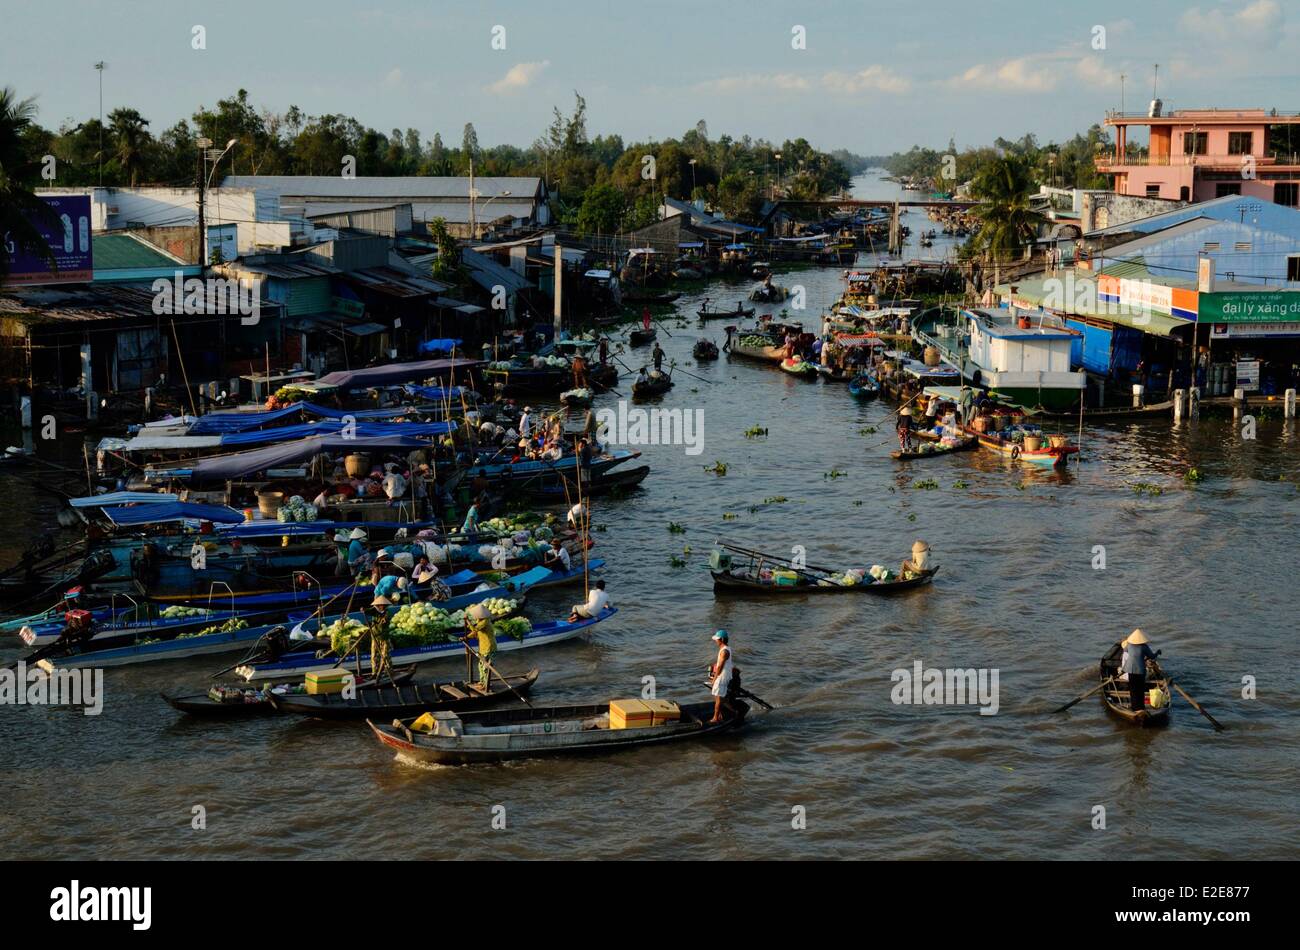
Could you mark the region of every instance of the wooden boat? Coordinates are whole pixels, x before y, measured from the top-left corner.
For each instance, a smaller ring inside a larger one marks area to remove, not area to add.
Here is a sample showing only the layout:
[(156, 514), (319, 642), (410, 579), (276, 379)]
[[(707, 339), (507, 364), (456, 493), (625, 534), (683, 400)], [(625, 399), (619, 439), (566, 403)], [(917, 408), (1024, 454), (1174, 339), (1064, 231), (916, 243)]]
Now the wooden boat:
[(359, 689), (352, 698), (344, 698), (342, 694), (270, 693), (270, 703), (280, 712), (299, 714), (322, 719), (338, 720), (412, 718), (425, 712), (444, 711), (470, 711), (516, 699), (516, 694), (526, 695), (538, 679), (539, 670), (533, 669), (524, 674), (506, 677), (506, 682), (494, 676), (485, 692), (475, 683), (460, 681), (444, 683), (411, 684), (407, 683), (389, 684), (386, 680), (368, 689)]
[(631, 385), (633, 399), (647, 399), (661, 396), (672, 388), (673, 384), (670, 373), (665, 374), (658, 371), (652, 371), (644, 381), (637, 380)]
[(756, 309), (752, 307), (744, 307), (739, 305), (729, 310), (712, 310), (706, 307), (697, 310), (697, 314), (700, 320), (725, 319), (737, 319), (746, 318), (754, 315)]
[(635, 346), (646, 345), (654, 341), (658, 335), (655, 327), (649, 328), (639, 328), (631, 330), (628, 334), (628, 340), (630, 345)]
[[(272, 714), (278, 710), (272, 700), (279, 695), (275, 692), (280, 689), (285, 697), (295, 695), (287, 691), (301, 685), (286, 683), (264, 687), (260, 690), (244, 689), (244, 693), (250, 697), (241, 702), (237, 700), (220, 701), (213, 699), (209, 693), (175, 696), (160, 693), (161, 698), (178, 711), (205, 718), (233, 719)], [(394, 670), (393, 682), (400, 686), (409, 683), (415, 672), (414, 665)], [(363, 676), (356, 684), (359, 697), (376, 689), (376, 682)], [(383, 682), (387, 687), (389, 680), (385, 677)], [(315, 699), (304, 693), (303, 698)]]
[(1154, 707), (1148, 704), (1143, 709), (1135, 711), (1131, 709), (1129, 688), (1127, 682), (1119, 680), (1121, 661), (1123, 649), (1121, 643), (1115, 643), (1102, 659), (1099, 668), (1100, 681), (1115, 680), (1103, 687), (1101, 693), (1104, 704), (1113, 713), (1128, 721), (1142, 726), (1167, 724), (1172, 698), (1169, 680), (1156, 664), (1152, 664), (1158, 675), (1148, 677), (1146, 683), (1148, 692), (1153, 689), (1159, 689), (1164, 695), (1162, 706)]
[(983, 433), (969, 427), (962, 427), (962, 431), (968, 435), (977, 437), (980, 446), (1013, 461), (1019, 461), (1047, 467), (1060, 467), (1065, 465), (1070, 455), (1079, 452), (1078, 446), (1067, 443), (1055, 446), (1049, 443), (1036, 449), (1026, 449), (1022, 443), (990, 433)]
[(560, 395), (559, 400), (562, 405), (571, 408), (584, 408), (589, 407), (592, 403), (594, 395), (591, 389), (582, 388), (568, 391)]
[(681, 719), (653, 727), (609, 729), (609, 703), (581, 705), (513, 708), (466, 714), (450, 722), (455, 734), (433, 735), (411, 731), (410, 722), (398, 720), (387, 726), (366, 720), (376, 738), (384, 745), (418, 761), (446, 764), (467, 764), (571, 754), (596, 753), (709, 737), (739, 729), (745, 724), (749, 706), (736, 699), (734, 712), (725, 711), (723, 720), (712, 725), (713, 702), (705, 702), (679, 705)]
[(753, 302), (778, 302), (786, 299), (789, 294), (788, 289), (780, 285), (772, 284), (758, 287), (750, 293), (749, 300)]
[[(606, 473), (593, 475), (592, 479), (583, 485), (583, 494), (598, 497), (614, 491), (631, 489), (646, 479), (650, 472), (650, 465), (642, 465), (631, 468), (614, 470)], [(523, 489), (529, 497), (543, 502), (556, 503), (570, 503), (574, 490), (573, 486), (560, 483), (535, 483)]]
[(792, 375), (810, 379), (818, 376), (816, 365), (799, 357), (782, 359), (778, 366), (781, 370)]
[(733, 339), (728, 349), (730, 355), (770, 363), (780, 363), (785, 357), (785, 347), (781, 345), (771, 344), (763, 346), (750, 345), (742, 343), (737, 339)]
[(715, 592), (763, 594), (767, 595), (857, 593), (884, 595), (890, 595), (928, 585), (940, 568), (936, 567), (908, 579), (848, 585), (836, 583), (828, 579), (817, 579), (817, 575), (801, 576), (792, 584), (778, 584), (773, 581), (766, 581), (745, 572), (711, 570)]
[(848, 385), (849, 392), (853, 397), (864, 401), (877, 398), (880, 394), (881, 389), (879, 384), (874, 378), (864, 375), (858, 375), (849, 380)]
[(627, 305), (635, 304), (646, 305), (669, 305), (681, 297), (681, 292), (663, 292), (655, 293), (633, 292), (624, 292), (622, 296), (622, 302)]
[(700, 339), (693, 345), (692, 354), (697, 361), (716, 360), (719, 356), (719, 350), (717, 345), (711, 341), (706, 339)]
[[(234, 671), (235, 675), (248, 681), (301, 677), (308, 672), (330, 669), (335, 666), (337, 658), (331, 655), (318, 656), (313, 648), (283, 654), (279, 659), (271, 662), (243, 664)], [(548, 645), (576, 638), (590, 632), (590, 628), (614, 615), (618, 609), (609, 606), (596, 617), (570, 622), (566, 620), (538, 622), (520, 641), (510, 637), (501, 637), (498, 641), (498, 650), (502, 652)], [(412, 664), (447, 658), (460, 658), (464, 654), (462, 643), (456, 640), (419, 646), (392, 649), (389, 660), (395, 664)], [(362, 670), (368, 669), (370, 664), (369, 653), (359, 657)]]
[(536, 588), (566, 585), (579, 582), (587, 575), (600, 570), (605, 564), (604, 559), (596, 558), (588, 560), (585, 571), (580, 558), (574, 558), (568, 571), (538, 566), (523, 574), (505, 581), (504, 586), (508, 589), (514, 589), (511, 584), (519, 584), (519, 589), (532, 590)]
[(934, 448), (930, 451), (922, 451), (916, 450), (905, 452), (899, 450), (891, 453), (891, 457), (898, 460), (909, 460), (926, 459), (953, 453), (974, 450), (978, 445), (978, 441), (973, 435), (960, 439), (956, 445), (945, 445), (933, 442)]

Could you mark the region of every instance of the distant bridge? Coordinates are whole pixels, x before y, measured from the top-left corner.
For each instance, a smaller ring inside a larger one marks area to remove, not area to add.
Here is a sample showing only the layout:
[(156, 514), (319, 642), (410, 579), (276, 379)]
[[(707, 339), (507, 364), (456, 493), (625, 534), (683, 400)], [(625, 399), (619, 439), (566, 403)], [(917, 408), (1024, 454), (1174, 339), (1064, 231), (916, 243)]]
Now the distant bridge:
[(896, 204), (900, 207), (947, 208), (958, 210), (963, 210), (976, 206), (979, 202), (968, 200), (947, 200), (941, 199), (919, 200), (875, 200), (847, 198), (813, 199), (801, 200), (788, 198), (777, 200), (772, 209), (773, 213), (784, 205), (805, 207), (814, 206), (841, 208), (881, 208), (892, 209)]

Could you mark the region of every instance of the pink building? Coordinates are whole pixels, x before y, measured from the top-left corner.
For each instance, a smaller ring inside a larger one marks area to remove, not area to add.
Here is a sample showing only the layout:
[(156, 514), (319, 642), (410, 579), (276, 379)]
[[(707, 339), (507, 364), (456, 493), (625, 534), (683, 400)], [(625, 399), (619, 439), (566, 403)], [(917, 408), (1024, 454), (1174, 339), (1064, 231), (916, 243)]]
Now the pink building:
[[(1237, 193), (1295, 208), (1300, 201), (1300, 113), (1280, 113), (1275, 110), (1212, 110), (1178, 110), (1162, 115), (1108, 113), (1104, 123), (1115, 128), (1114, 153), (1097, 157), (1098, 171), (1112, 176), (1115, 193), (1196, 202)], [(1149, 127), (1149, 146), (1147, 156), (1126, 156), (1130, 126)]]

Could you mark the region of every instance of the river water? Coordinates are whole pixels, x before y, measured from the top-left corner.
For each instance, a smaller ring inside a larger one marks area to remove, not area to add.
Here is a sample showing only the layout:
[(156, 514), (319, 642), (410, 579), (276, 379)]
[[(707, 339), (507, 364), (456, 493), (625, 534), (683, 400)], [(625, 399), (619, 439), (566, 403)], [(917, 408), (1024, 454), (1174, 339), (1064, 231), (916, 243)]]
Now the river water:
[[(1040, 472), (977, 452), (911, 463), (895, 463), (888, 405), (855, 403), (841, 384), (806, 382), (741, 359), (695, 366), (690, 345), (722, 330), (668, 321), (660, 339), (681, 372), (662, 406), (702, 413), (702, 452), (664, 444), (642, 447), (653, 471), (641, 492), (595, 506), (595, 538), (617, 614), (585, 641), (500, 656), (503, 672), (541, 667), (535, 702), (593, 701), (640, 694), (643, 677), (654, 676), (660, 697), (700, 699), (714, 629), (727, 627), (748, 688), (781, 707), (735, 737), (606, 757), (453, 768), (409, 765), (378, 745), (363, 726), (272, 718), (221, 724), (187, 721), (158, 699), (158, 691), (198, 691), (221, 658), (106, 670), (103, 715), (40, 707), (0, 707), (3, 856), (107, 858), (581, 857), (892, 858), (1295, 858), (1300, 840), (1295, 820), (1300, 714), (1294, 565), (1300, 495), (1300, 432), (1273, 414), (1245, 441), (1229, 419), (1207, 417), (1178, 427), (1167, 420), (1084, 428), (1082, 462), (1061, 473)], [(896, 567), (917, 537), (928, 540), (942, 569), (931, 588), (892, 599), (852, 596), (758, 602), (714, 596), (705, 560), (715, 537), (781, 553), (802, 544), (810, 564)], [(1229, 728), (1221, 734), (1179, 698), (1167, 729), (1137, 730), (1110, 718), (1095, 695), (1061, 715), (1049, 711), (1092, 686), (1100, 654), (1139, 624), (1183, 687)], [(998, 670), (998, 707), (894, 704), (891, 671), (924, 667)], [(50, 502), (0, 475), (10, 506), (8, 558), (53, 516)], [(779, 277), (808, 287), (808, 327), (840, 291), (839, 273), (828, 268)], [(745, 293), (746, 285), (711, 286), (679, 300), (680, 313)], [(529, 613), (540, 620), (565, 612), (577, 592), (534, 595)], [(459, 662), (424, 667), (439, 679), (464, 674)], [(206, 828), (192, 828), (194, 806), (205, 809)], [(1255, 699), (1242, 699), (1244, 677), (1256, 682)], [(893, 186), (861, 181), (873, 198)], [(1189, 486), (1182, 476), (1195, 467), (1205, 479)], [(725, 477), (704, 470), (718, 460), (728, 465)]]

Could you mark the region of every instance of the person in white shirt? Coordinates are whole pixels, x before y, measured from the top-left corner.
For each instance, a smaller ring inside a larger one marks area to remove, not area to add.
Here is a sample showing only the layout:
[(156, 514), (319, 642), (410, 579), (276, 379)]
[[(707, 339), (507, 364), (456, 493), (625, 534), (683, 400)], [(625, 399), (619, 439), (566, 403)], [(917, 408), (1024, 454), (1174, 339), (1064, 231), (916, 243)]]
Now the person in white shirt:
[(553, 570), (567, 572), (571, 569), (571, 555), (558, 538), (551, 541), (551, 549), (546, 552), (543, 559), (543, 564)]
[(582, 618), (593, 618), (597, 616), (608, 606), (609, 598), (605, 590), (605, 583), (603, 579), (597, 581), (595, 585), (590, 591), (586, 603), (573, 606), (568, 622), (575, 622)]
[(585, 505), (580, 502), (572, 506), (567, 515), (567, 520), (568, 524), (576, 528), (581, 528), (583, 520), (588, 512)]
[(518, 431), (521, 438), (526, 440), (530, 438), (532, 430), (531, 407), (525, 407), (519, 421)]

